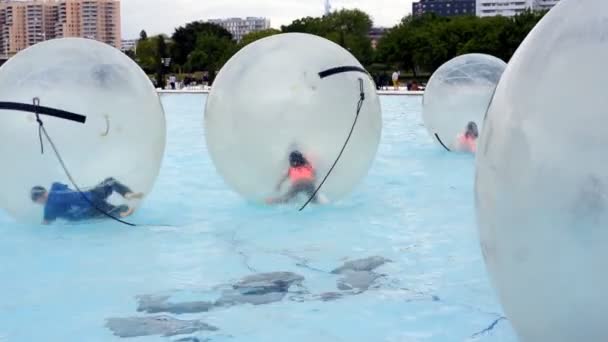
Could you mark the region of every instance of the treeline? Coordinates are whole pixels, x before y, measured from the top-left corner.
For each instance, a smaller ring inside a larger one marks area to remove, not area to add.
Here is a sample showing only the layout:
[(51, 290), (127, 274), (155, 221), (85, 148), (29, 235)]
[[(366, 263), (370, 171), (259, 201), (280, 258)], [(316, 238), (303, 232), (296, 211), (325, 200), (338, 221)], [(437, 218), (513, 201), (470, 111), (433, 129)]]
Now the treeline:
[(364, 65), (376, 75), (397, 69), (411, 72), (414, 76), (431, 73), (442, 64), (455, 56), (466, 53), (487, 53), (508, 61), (524, 38), (543, 16), (544, 12), (526, 12), (514, 17), (497, 17), (479, 18), (474, 16), (446, 17), (427, 15), (420, 17), (407, 16), (396, 26), (388, 30), (374, 50), (369, 34), (373, 26), (371, 16), (357, 9), (337, 11), (322, 17), (308, 17), (296, 20), (278, 30), (272, 29), (247, 35), (238, 44), (228, 31), (213, 23), (193, 22), (177, 28), (171, 37), (165, 36), (147, 37), (146, 31), (142, 31), (136, 51), (132, 56), (148, 74), (157, 74), (156, 79), (163, 81), (165, 73), (184, 73), (205, 72), (210, 82), (228, 59), (245, 46), (259, 39), (279, 33), (296, 32), (308, 33), (324, 37), (346, 48)]
[(433, 15), (414, 17), (409, 16), (403, 19), (400, 24), (388, 31), (381, 41), (376, 52), (375, 62), (383, 64), (393, 65), (402, 69), (411, 70), (414, 74), (422, 72), (431, 73), (447, 61), (459, 55), (469, 53), (486, 53), (502, 59), (507, 63), (521, 43), (546, 12), (538, 12), (526, 11), (514, 17), (487, 17), (483, 18), (472, 16), (448, 17), (440, 17)]

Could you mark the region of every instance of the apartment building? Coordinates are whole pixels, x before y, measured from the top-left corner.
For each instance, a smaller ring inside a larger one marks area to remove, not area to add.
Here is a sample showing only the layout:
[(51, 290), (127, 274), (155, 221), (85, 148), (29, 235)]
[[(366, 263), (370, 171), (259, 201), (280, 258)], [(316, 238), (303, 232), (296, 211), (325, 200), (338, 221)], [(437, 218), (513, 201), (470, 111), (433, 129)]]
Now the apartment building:
[(412, 14), (415, 16), (421, 16), (428, 13), (433, 13), (440, 16), (449, 16), (472, 15), (476, 15), (476, 0), (420, 0), (412, 4)]
[(559, 0), (477, 0), (477, 15), (482, 17), (499, 15), (504, 16), (513, 16), (530, 9), (535, 10), (549, 10), (559, 2)]
[(248, 17), (244, 19), (242, 18), (214, 19), (206, 21), (210, 23), (216, 24), (223, 27), (227, 30), (232, 34), (234, 40), (239, 41), (246, 35), (250, 33), (265, 30), (270, 28), (270, 20), (266, 18), (254, 17)]
[(139, 39), (123, 39), (121, 42), (121, 51), (125, 52), (130, 51), (135, 51), (136, 49), (137, 44), (139, 41)]
[(120, 0), (29, 0), (23, 1), (7, 0), (0, 2), (0, 56), (4, 57), (11, 56), (32, 45), (48, 39), (67, 37), (79, 37), (93, 39), (109, 44), (117, 48), (121, 48), (121, 33)]
[(558, 0), (536, 0), (536, 1), (535, 5), (537, 9), (544, 10), (548, 10), (555, 6), (560, 1)]

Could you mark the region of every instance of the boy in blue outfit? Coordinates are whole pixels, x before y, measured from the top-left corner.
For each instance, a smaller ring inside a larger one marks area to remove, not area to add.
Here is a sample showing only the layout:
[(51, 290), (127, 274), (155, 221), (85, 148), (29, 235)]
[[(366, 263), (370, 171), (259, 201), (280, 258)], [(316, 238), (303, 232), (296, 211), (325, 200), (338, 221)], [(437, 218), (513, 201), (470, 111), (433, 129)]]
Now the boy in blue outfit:
[(58, 219), (62, 219), (70, 221), (78, 221), (103, 218), (106, 214), (123, 218), (131, 215), (135, 210), (126, 205), (114, 206), (106, 201), (115, 191), (127, 200), (138, 199), (144, 196), (140, 193), (135, 193), (130, 189), (113, 178), (109, 178), (104, 181), (90, 190), (81, 192), (70, 189), (67, 185), (57, 182), (52, 184), (50, 191), (41, 186), (36, 186), (31, 189), (31, 198), (33, 202), (44, 206), (44, 215), (43, 224), (49, 224)]

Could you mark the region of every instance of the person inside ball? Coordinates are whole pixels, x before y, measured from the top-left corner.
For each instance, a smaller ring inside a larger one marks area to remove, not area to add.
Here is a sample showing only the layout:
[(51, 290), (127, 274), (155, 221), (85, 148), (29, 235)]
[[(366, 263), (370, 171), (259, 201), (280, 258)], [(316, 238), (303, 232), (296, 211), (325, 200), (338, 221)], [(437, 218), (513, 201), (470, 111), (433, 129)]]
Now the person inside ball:
[(100, 219), (107, 215), (123, 218), (129, 216), (134, 212), (134, 208), (124, 205), (117, 206), (110, 204), (107, 200), (113, 193), (117, 193), (127, 200), (142, 199), (143, 193), (134, 193), (131, 189), (112, 178), (108, 178), (98, 185), (87, 191), (81, 192), (70, 189), (67, 185), (57, 182), (53, 183), (49, 191), (45, 188), (41, 186), (36, 186), (31, 189), (31, 198), (33, 202), (44, 206), (44, 215), (43, 224), (49, 224), (59, 219), (63, 219), (69, 221), (79, 221), (91, 219)]
[(471, 153), (476, 153), (477, 144), (477, 140), (479, 136), (478, 127), (475, 122), (469, 122), (465, 129), (465, 133), (458, 136), (457, 141), (457, 148), (459, 151)]
[(289, 190), (285, 195), (275, 199), (269, 199), (265, 202), (269, 204), (277, 204), (288, 203), (302, 193), (309, 197), (309, 198), (313, 196), (312, 203), (317, 203), (317, 196), (315, 195), (316, 187), (316, 173), (313, 167), (300, 151), (295, 150), (290, 153), (289, 160), (289, 168), (276, 187), (278, 192), (287, 180), (291, 182)]

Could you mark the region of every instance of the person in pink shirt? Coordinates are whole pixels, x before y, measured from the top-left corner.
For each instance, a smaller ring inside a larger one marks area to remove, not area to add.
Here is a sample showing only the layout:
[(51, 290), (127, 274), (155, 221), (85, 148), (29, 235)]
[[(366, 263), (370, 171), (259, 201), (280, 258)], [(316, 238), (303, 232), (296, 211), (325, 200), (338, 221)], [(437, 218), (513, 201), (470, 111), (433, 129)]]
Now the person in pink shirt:
[[(291, 184), (289, 191), (282, 197), (275, 199), (269, 199), (265, 202), (269, 204), (274, 204), (287, 203), (301, 193), (305, 193), (309, 197), (314, 195), (316, 188), (315, 184), (316, 180), (316, 173), (313, 167), (303, 155), (298, 151), (292, 151), (289, 157), (290, 166), (287, 172), (277, 186), (279, 190), (288, 179)], [(312, 202), (318, 202), (315, 197)]]
[(458, 136), (457, 141), (457, 149), (462, 152), (466, 152), (475, 154), (477, 149), (477, 141), (479, 134), (478, 127), (475, 122), (469, 122), (466, 127), (465, 133)]

